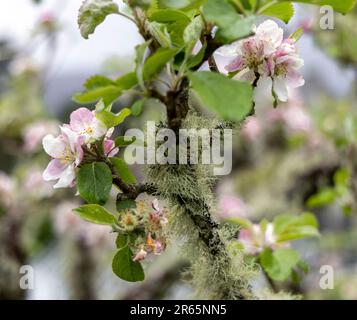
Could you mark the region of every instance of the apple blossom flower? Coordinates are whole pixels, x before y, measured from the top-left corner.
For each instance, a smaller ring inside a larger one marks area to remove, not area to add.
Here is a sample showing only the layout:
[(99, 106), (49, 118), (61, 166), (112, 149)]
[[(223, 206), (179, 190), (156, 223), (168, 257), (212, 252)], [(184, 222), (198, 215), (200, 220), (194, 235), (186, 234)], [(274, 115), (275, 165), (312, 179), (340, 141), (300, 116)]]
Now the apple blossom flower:
[(255, 255), (259, 253), (265, 249), (263, 248), (269, 248), (273, 250), (283, 247), (289, 246), (289, 243), (285, 242), (286, 243), (277, 243), (277, 239), (274, 233), (274, 227), (272, 223), (268, 223), (264, 228), (258, 224), (254, 224), (250, 227), (241, 229), (240, 234), (239, 232), (238, 242), (242, 244), (244, 248), (244, 253), (251, 255)]
[(295, 44), (296, 40), (292, 38), (283, 39), (283, 31), (273, 20), (268, 20), (257, 27), (255, 35), (247, 39), (239, 41), (235, 44), (235, 57), (225, 68), (230, 73), (234, 73), (234, 79), (250, 82), (256, 86), (254, 94), (254, 100), (257, 105), (262, 105), (274, 102), (272, 100), (286, 102), (288, 99), (288, 88), (296, 88), (304, 84), (304, 80), (298, 71), (304, 64), (303, 60), (298, 56), (297, 49)]
[(79, 108), (71, 113), (70, 118), (70, 124), (65, 126), (69, 128), (80, 136), (84, 136), (84, 143), (90, 143), (100, 139), (108, 133), (108, 129), (104, 123), (95, 117), (95, 113), (86, 108)]
[(57, 184), (55, 184), (54, 188), (60, 188), (73, 187), (75, 183), (75, 168), (81, 163), (83, 156), (83, 151), (81, 147), (83, 143), (83, 136), (79, 136), (67, 127), (61, 127), (61, 133), (57, 138), (50, 134), (44, 137), (43, 144), (44, 149), (53, 159), (49, 164), (43, 174), (43, 179), (46, 181), (58, 180)]

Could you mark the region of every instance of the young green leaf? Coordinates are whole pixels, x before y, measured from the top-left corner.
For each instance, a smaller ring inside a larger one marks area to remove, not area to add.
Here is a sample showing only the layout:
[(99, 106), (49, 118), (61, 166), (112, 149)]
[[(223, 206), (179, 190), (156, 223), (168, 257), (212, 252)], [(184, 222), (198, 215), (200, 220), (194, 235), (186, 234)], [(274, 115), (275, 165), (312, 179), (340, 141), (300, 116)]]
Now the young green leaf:
[(109, 86), (99, 87), (95, 88), (88, 91), (77, 93), (75, 93), (72, 99), (76, 102), (80, 104), (87, 104), (95, 102), (101, 99), (105, 105), (109, 105), (110, 104), (114, 101), (121, 95), (122, 91), (118, 86), (114, 85), (107, 85)]
[(84, 86), (88, 91), (103, 87), (111, 86), (115, 86), (117, 84), (113, 80), (107, 77), (100, 75), (96, 75), (89, 78), (85, 81)]
[(190, 18), (183, 12), (179, 10), (175, 9), (160, 9), (155, 11), (150, 15), (149, 20), (158, 22), (163, 23), (176, 22), (181, 20), (187, 22), (185, 23), (190, 23)]
[(133, 254), (131, 250), (127, 245), (117, 252), (113, 259), (112, 266), (113, 272), (120, 278), (126, 281), (133, 282), (144, 281), (145, 275), (143, 269), (140, 263), (133, 261)]
[(138, 82), (140, 86), (145, 91), (145, 87), (143, 75), (143, 69), (145, 61), (147, 51), (150, 44), (150, 41), (148, 41), (144, 43), (136, 46), (135, 51), (136, 52), (135, 59), (135, 64), (136, 66), (135, 71)]
[(118, 147), (125, 147), (129, 145), (130, 145), (136, 141), (136, 137), (130, 137), (120, 136), (115, 139), (115, 145)]
[(229, 79), (223, 75), (216, 73), (205, 71), (192, 73), (189, 76), (193, 90), (196, 94), (203, 105), (212, 111), (217, 113), (220, 117), (226, 120), (241, 121), (249, 114), (252, 108), (253, 102), (252, 94), (253, 94), (252, 86), (248, 83)]
[(98, 112), (95, 113), (96, 118), (103, 122), (106, 126), (108, 128), (112, 128), (118, 125), (124, 121), (130, 114), (131, 116), (131, 110), (127, 108), (123, 108), (118, 114), (115, 114), (111, 112), (105, 110)]
[(138, 81), (134, 72), (132, 72), (122, 76), (115, 80), (112, 80), (104, 76), (95, 76), (88, 78), (84, 84), (86, 91), (74, 94), (73, 99), (76, 102), (82, 104), (87, 104), (102, 100), (104, 107), (106, 107), (113, 103), (124, 91), (130, 89), (136, 85), (137, 85)]
[(92, 223), (103, 225), (112, 225), (116, 224), (116, 218), (109, 212), (106, 209), (99, 205), (95, 204), (90, 204), (88, 205), (84, 205), (74, 210), (81, 218)]
[(263, 268), (267, 273), (271, 279), (278, 281), (282, 281), (286, 280), (291, 276), (293, 268), (298, 264), (300, 260), (300, 256), (298, 252), (292, 249), (280, 249), (273, 252), (269, 249), (265, 249), (260, 255), (260, 263)]
[(145, 100), (144, 99), (140, 99), (135, 102), (131, 108), (131, 112), (133, 116), (139, 116), (141, 113), (143, 109), (145, 102)]
[(290, 35), (289, 38), (294, 40), (295, 42), (299, 40), (303, 34), (304, 30), (302, 27), (300, 27)]
[(292, 3), (293, 2), (286, 2), (282, 3), (277, 3), (270, 5), (272, 6), (267, 6), (261, 11), (259, 13), (266, 16), (269, 16), (277, 18), (285, 22), (286, 23), (288, 23), (293, 16), (294, 14), (294, 7)]
[(147, 29), (154, 39), (159, 43), (161, 47), (166, 48), (170, 48), (172, 43), (171, 42), (170, 34), (169, 33), (166, 25), (162, 23), (159, 23), (155, 21), (154, 21), (147, 24)]
[(83, 165), (79, 170), (77, 176), (77, 182), (78, 190), (82, 198), (83, 198), (89, 203), (95, 204), (99, 204), (103, 205), (107, 202), (112, 186), (112, 174), (110, 169), (105, 163), (99, 162), (95, 162)]
[(87, 39), (90, 34), (94, 33), (96, 27), (104, 21), (107, 15), (112, 14), (116, 14), (119, 12), (118, 5), (111, 0), (85, 0), (81, 6), (79, 10), (78, 21), (80, 31), (83, 38)]
[(250, 16), (243, 19), (237, 12), (233, 5), (228, 2), (228, 0), (223, 0), (219, 1), (215, 0), (207, 0), (203, 6), (203, 13), (205, 20), (214, 24), (218, 26), (218, 30), (216, 34), (216, 38), (226, 43), (230, 43), (241, 38), (249, 36), (252, 32), (252, 28), (255, 21), (255, 16)]
[(124, 75), (123, 75), (115, 80), (116, 85), (122, 89), (122, 91), (128, 90), (137, 85), (138, 84), (138, 80), (135, 72), (131, 72)]
[(110, 158), (110, 161), (113, 165), (119, 176), (124, 182), (128, 184), (132, 184), (136, 183), (136, 178), (134, 174), (133, 174), (128, 166), (124, 160), (120, 158), (112, 157), (114, 158)]
[(318, 227), (318, 223), (314, 215), (310, 213), (305, 213), (299, 216), (289, 215), (280, 215), (275, 218), (273, 223), (274, 225), (274, 233), (276, 234), (278, 242), (283, 242), (319, 236)]
[(160, 48), (151, 56), (147, 59), (144, 65), (143, 70), (143, 78), (145, 81), (149, 80), (159, 73), (163, 67), (178, 53), (177, 49), (161, 48)]
[(204, 24), (201, 16), (196, 16), (191, 22), (185, 29), (183, 34), (183, 38), (187, 46), (186, 50), (186, 54), (191, 54), (192, 49), (200, 38), (202, 31), (204, 27)]

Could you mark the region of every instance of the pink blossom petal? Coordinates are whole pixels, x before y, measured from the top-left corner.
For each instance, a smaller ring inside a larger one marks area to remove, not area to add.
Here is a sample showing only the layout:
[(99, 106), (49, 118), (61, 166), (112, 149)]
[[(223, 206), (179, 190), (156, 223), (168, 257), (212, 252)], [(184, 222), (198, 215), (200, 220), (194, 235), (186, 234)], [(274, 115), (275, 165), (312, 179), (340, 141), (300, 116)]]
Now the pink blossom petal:
[(94, 118), (93, 114), (89, 109), (85, 108), (79, 108), (71, 113), (70, 118), (70, 125), (72, 130), (78, 132), (80, 132), (84, 130), (90, 125)]
[(104, 153), (109, 157), (113, 157), (114, 156), (119, 152), (119, 148), (115, 148), (115, 141), (109, 139), (105, 139), (103, 142)]
[(57, 159), (51, 160), (47, 167), (43, 173), (43, 179), (46, 181), (56, 180), (60, 178), (63, 172), (66, 168), (68, 165), (69, 164), (65, 162)]
[(238, 57), (236, 58), (228, 64), (225, 68), (228, 72), (232, 72), (243, 69), (244, 68), (245, 62), (243, 58), (242, 57)]

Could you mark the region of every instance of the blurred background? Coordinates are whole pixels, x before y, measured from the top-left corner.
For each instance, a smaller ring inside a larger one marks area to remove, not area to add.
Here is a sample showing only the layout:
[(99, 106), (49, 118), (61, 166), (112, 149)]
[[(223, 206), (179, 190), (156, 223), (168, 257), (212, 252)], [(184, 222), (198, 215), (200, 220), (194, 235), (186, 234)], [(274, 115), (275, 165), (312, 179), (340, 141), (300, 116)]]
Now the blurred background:
[[(118, 16), (110, 16), (87, 41), (81, 37), (77, 25), (77, 13), (82, 0), (15, 0), (2, 3), (0, 15), (0, 299), (184, 299), (190, 296), (192, 289), (180, 273), (187, 265), (173, 247), (145, 265), (149, 275), (143, 284), (127, 284), (111, 273), (111, 259), (115, 250), (113, 236), (108, 228), (89, 224), (80, 220), (70, 211), (81, 204), (74, 190), (53, 191), (51, 184), (43, 182), (41, 175), (49, 160), (41, 148), (41, 141), (45, 134), (58, 132), (58, 127), (76, 107), (71, 98), (74, 92), (81, 91), (84, 80), (95, 73), (115, 77), (132, 70), (134, 62), (134, 47), (142, 41), (134, 25)], [(322, 237), (316, 240), (304, 240), (293, 244), (310, 266), (310, 270), (302, 279), (279, 284), (282, 289), (303, 295), (307, 299), (357, 299), (357, 226), (356, 222), (357, 204), (357, 90), (356, 81), (357, 59), (357, 10), (345, 17), (335, 14), (335, 30), (322, 30), (319, 26), (321, 15), (318, 9), (305, 5), (296, 7), (297, 14), (285, 28), (287, 36), (300, 26), (306, 31), (299, 42), (300, 53), (305, 62), (303, 72), (306, 83), (300, 90), (290, 92), (290, 102), (276, 109), (270, 108), (257, 110), (257, 116), (249, 119), (242, 126), (241, 136), (235, 136), (233, 172), (219, 182), (216, 189), (218, 202), (226, 197), (236, 197), (242, 214), (255, 222), (265, 218), (270, 220), (279, 214), (312, 211), (318, 216)], [(19, 267), (30, 264), (35, 270), (35, 286), (33, 290), (24, 291), (19, 288)], [(319, 285), (321, 265), (332, 265), (335, 271), (335, 289), (323, 291)], [(162, 109), (147, 108), (141, 120), (131, 120), (126, 126), (140, 127), (145, 119), (161, 119)], [(218, 206), (217, 215), (224, 215)]]

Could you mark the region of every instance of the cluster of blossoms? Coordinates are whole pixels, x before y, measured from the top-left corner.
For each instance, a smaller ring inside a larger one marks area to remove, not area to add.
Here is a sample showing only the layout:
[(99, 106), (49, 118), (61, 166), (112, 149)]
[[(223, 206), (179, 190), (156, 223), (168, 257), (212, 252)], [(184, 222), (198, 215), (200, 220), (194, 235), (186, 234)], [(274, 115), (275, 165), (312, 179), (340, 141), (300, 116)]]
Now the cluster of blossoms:
[(243, 247), (246, 254), (251, 255), (256, 255), (263, 251), (266, 248), (270, 248), (271, 250), (275, 250), (281, 248), (288, 247), (289, 243), (286, 242), (280, 243), (277, 242), (277, 238), (274, 233), (274, 227), (272, 223), (269, 223), (265, 225), (253, 224), (244, 228), (240, 230), (238, 241)]
[(151, 253), (155, 255), (160, 255), (165, 249), (166, 245), (164, 231), (164, 227), (168, 221), (163, 210), (159, 206), (158, 200), (154, 199), (149, 207), (145, 201), (137, 201), (135, 209), (126, 210), (122, 215), (119, 222), (120, 229), (132, 239), (130, 245), (135, 253), (132, 261), (139, 261), (143, 260)]
[(296, 46), (296, 40), (292, 37), (284, 39), (283, 35), (283, 31), (273, 20), (268, 20), (257, 27), (255, 35), (249, 38), (239, 41), (232, 47), (234, 49), (225, 50), (225, 53), (235, 57), (225, 68), (232, 75), (234, 79), (239, 80), (248, 81), (256, 86), (254, 97), (255, 103), (260, 105), (278, 100), (284, 102), (288, 101), (288, 88), (296, 88), (304, 85), (304, 80), (298, 71), (304, 64), (303, 60), (299, 57)]
[[(118, 148), (115, 148), (115, 142), (109, 138), (115, 129), (108, 128), (99, 120), (95, 117), (95, 113), (85, 108), (80, 108), (70, 114), (70, 123), (60, 127), (61, 133), (56, 137), (50, 134), (43, 138), (43, 146), (45, 151), (53, 158), (47, 167), (43, 174), (43, 180), (48, 181), (59, 180), (53, 188), (59, 188), (74, 187), (76, 175), (75, 170), (82, 162), (85, 157), (91, 155), (94, 147), (96, 153), (101, 151), (97, 149), (103, 149), (105, 156), (112, 157), (118, 152)], [(103, 148), (96, 148), (95, 142), (99, 142), (103, 144)]]

